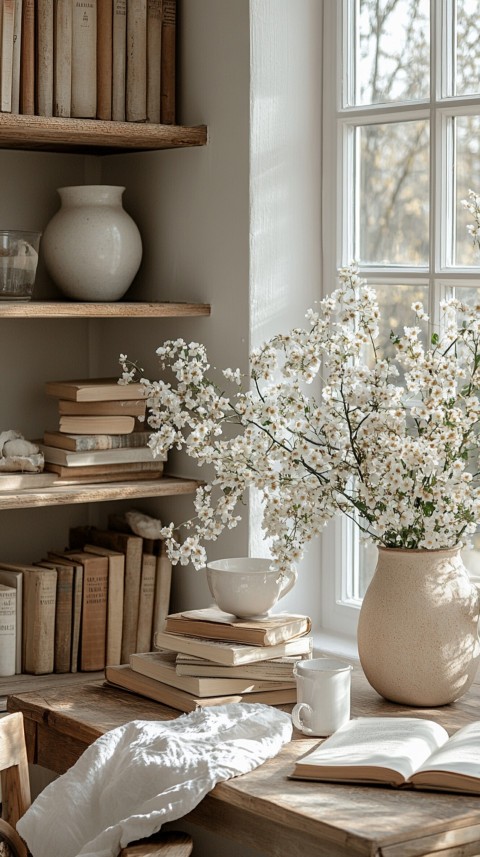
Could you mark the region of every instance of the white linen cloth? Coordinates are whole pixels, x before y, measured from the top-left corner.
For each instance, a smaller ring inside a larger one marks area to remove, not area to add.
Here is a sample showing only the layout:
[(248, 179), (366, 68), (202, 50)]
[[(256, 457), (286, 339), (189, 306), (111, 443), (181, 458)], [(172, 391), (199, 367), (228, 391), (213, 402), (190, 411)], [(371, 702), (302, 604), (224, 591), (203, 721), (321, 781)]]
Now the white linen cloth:
[(19, 822), (17, 828), (34, 857), (116, 857), (120, 849), (130, 842), (157, 832), (165, 822), (175, 820), (187, 814), (219, 782), (249, 771), (276, 755), (293, 734), (290, 714), (263, 704), (231, 703), (197, 710), (172, 721), (162, 722), (137, 720), (105, 733), (86, 750), (72, 768), (45, 788)]

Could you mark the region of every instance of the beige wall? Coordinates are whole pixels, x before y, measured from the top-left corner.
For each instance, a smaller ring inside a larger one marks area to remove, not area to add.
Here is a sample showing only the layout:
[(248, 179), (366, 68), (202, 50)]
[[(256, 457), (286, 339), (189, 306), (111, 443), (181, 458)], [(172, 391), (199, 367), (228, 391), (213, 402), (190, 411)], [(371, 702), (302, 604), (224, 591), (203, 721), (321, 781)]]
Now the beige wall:
[[(43, 380), (58, 376), (118, 373), (118, 353), (126, 352), (144, 367), (147, 375), (156, 376), (155, 349), (165, 338), (180, 336), (206, 343), (213, 366), (247, 366), (249, 347), (275, 331), (303, 321), (304, 312), (320, 292), (320, 82), (321, 0), (180, 0), (181, 29), (179, 82), (180, 88), (179, 120), (186, 124), (207, 123), (210, 138), (206, 148), (90, 158), (39, 154), (0, 152), (0, 216), (5, 227), (43, 228), (57, 207), (56, 186), (99, 182), (125, 185), (124, 205), (140, 227), (144, 243), (143, 263), (131, 294), (138, 299), (211, 301), (212, 318), (169, 322), (162, 320), (0, 321), (3, 361), (1, 373), (0, 428), (19, 428), (33, 438), (55, 422), (55, 406), (42, 393)], [(0, 547), (3, 559), (33, 560), (48, 548), (64, 545), (69, 524), (90, 521), (104, 524), (108, 511), (126, 508), (122, 503), (5, 512), (0, 518)], [(174, 572), (174, 608), (198, 607), (210, 602), (203, 574), (179, 567)], [(285, 606), (300, 611), (319, 602), (318, 548), (310, 550), (299, 581)], [(261, 532), (247, 521), (212, 546), (212, 557), (262, 552)], [(239, 846), (194, 830), (197, 857), (221, 853), (233, 857), (248, 857), (250, 852)], [(180, 519), (191, 511), (191, 500), (141, 500), (135, 505), (161, 517)], [(40, 266), (37, 296), (55, 294)], [(190, 462), (174, 458), (176, 472), (195, 475)], [(254, 504), (252, 519), (259, 516)]]

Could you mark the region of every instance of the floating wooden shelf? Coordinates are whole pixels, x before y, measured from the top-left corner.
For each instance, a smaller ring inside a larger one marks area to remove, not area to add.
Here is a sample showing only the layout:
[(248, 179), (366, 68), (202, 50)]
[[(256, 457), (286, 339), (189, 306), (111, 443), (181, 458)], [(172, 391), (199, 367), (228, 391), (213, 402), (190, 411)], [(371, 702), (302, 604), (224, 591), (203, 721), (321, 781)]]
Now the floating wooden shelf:
[(62, 301), (56, 302), (33, 301), (0, 301), (0, 318), (131, 318), (135, 317), (142, 318), (154, 317), (159, 318), (175, 318), (209, 316), (211, 312), (210, 304), (201, 304), (182, 302), (138, 302), (90, 303)]
[(69, 119), (54, 117), (35, 116), (0, 113), (0, 148), (35, 150), (39, 151), (70, 152), (89, 154), (112, 154), (116, 153), (202, 146), (207, 144), (207, 129), (205, 125), (196, 126), (162, 125), (146, 123), (119, 122), (90, 119)]
[(202, 483), (198, 481), (174, 477), (163, 477), (158, 479), (120, 482), (73, 485), (58, 485), (37, 490), (31, 489), (26, 489), (20, 492), (0, 493), (0, 511), (10, 509), (19, 509), (98, 502), (117, 500), (128, 500), (133, 498), (148, 497), (174, 496), (194, 493)]

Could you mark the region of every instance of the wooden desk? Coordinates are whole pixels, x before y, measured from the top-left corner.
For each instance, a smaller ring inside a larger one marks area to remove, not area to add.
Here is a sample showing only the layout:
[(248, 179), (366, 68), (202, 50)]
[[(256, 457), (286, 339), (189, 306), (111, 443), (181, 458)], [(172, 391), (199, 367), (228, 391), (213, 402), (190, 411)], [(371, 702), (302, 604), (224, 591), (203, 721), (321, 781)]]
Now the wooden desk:
[[(276, 857), (355, 857), (360, 854), (381, 857), (431, 857), (469, 857), (480, 854), (480, 798), (436, 793), (404, 791), (385, 788), (314, 783), (288, 779), (294, 760), (315, 745), (318, 739), (304, 739), (296, 733), (295, 738), (278, 756), (250, 773), (218, 785), (185, 819)], [(179, 716), (177, 712), (138, 696), (108, 687), (98, 681), (9, 696), (8, 711), (22, 711), (24, 715), (30, 760), (60, 773), (68, 769), (91, 742), (106, 731), (132, 719), (163, 720)], [(450, 733), (480, 716), (480, 688), (476, 688), (457, 703), (438, 709), (410, 709), (384, 702), (369, 686), (358, 670), (353, 676), (352, 715), (410, 715), (430, 718), (441, 722)]]

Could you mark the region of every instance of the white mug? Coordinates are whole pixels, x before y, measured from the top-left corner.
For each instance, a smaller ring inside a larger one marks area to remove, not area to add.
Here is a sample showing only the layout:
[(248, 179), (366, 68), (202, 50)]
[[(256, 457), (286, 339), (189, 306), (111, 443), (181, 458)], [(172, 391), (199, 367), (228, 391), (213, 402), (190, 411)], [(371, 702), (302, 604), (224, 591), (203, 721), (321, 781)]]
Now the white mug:
[(295, 727), (307, 735), (323, 737), (332, 734), (350, 719), (350, 695), (352, 666), (336, 659), (326, 658), (314, 658), (309, 660), (299, 661), (294, 668), (297, 686), (297, 703), (292, 710), (292, 719)]
[(287, 594), (296, 582), (297, 574), (293, 567), (285, 573), (270, 569), (272, 560), (260, 558), (239, 557), (220, 560), (208, 563), (206, 567), (207, 582), (212, 596), (220, 610), (244, 619), (264, 616), (282, 598)]

